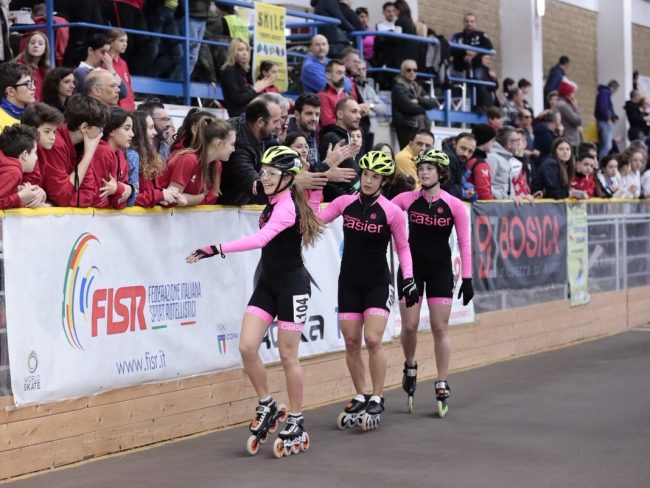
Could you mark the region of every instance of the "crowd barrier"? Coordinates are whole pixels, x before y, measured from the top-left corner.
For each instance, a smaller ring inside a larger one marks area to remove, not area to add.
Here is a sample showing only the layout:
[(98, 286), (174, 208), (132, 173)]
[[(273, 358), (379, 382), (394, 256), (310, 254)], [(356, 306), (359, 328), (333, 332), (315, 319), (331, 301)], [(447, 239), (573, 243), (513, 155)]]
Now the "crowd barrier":
[[(183, 257), (197, 246), (238, 237), (256, 229), (259, 208), (198, 207), (191, 209), (132, 209), (121, 212), (87, 209), (6, 210), (2, 219), (2, 283), (0, 318), (0, 363), (3, 391), (0, 400), (0, 479), (246, 421), (255, 404), (255, 394), (240, 365), (237, 348), (238, 326), (253, 283), (258, 254), (251, 252), (186, 264)], [(476, 311), (454, 305), (452, 369), (458, 370), (621, 331), (650, 321), (647, 296), (650, 291), (650, 201), (598, 201), (583, 203), (559, 201), (516, 206), (510, 202), (480, 202), (470, 207)], [(315, 248), (306, 252), (306, 264), (312, 276), (313, 300), (300, 349), (306, 377), (305, 406), (311, 406), (348, 397), (352, 392), (336, 317), (336, 283), (342, 236), (341, 225), (333, 225)], [(403, 358), (398, 338), (400, 327), (399, 314), (392, 313), (384, 340), (388, 359), (387, 386), (400, 384)], [(272, 327), (261, 347), (274, 396), (284, 399), (286, 394)], [(423, 379), (435, 373), (431, 334), (423, 331), (418, 342), (418, 360)], [(458, 250), (454, 248), (454, 274), (460, 270)], [(424, 309), (420, 329), (427, 329), (428, 318)]]

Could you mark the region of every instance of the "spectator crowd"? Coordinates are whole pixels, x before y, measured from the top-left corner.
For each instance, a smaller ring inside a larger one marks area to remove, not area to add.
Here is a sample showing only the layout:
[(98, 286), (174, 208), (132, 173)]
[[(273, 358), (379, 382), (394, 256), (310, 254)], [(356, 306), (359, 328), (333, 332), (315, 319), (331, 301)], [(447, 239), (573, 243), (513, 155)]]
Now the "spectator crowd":
[[(578, 87), (570, 78), (570, 58), (562, 56), (546, 77), (544, 110), (536, 114), (526, 99), (532, 83), (505, 78), (500, 88), (491, 65), (490, 37), (478, 29), (475, 14), (464, 15), (463, 30), (451, 37), (452, 46), (423, 23), (414, 21), (406, 1), (385, 2), (381, 7), (384, 20), (370, 27), (368, 7), (352, 10), (350, 1), (312, 0), (315, 13), (341, 19), (340, 25), (323, 25), (309, 43), (309, 53), (298, 69), (303, 94), (294, 99), (281, 95), (276, 84), (280, 66), (268, 61), (258, 66), (256, 80), (251, 77), (251, 42), (246, 25), (232, 6), (208, 0), (189, 0), (189, 37), (228, 41), (228, 48), (191, 43), (189, 64), (194, 76), (220, 82), (229, 121), (217, 119), (211, 111), (192, 108), (177, 130), (161, 99), (136, 100), (130, 73), (181, 80), (183, 54), (178, 40), (126, 34), (128, 28), (178, 35), (185, 23), (179, 21), (183, 1), (91, 0), (75, 3), (62, 1), (55, 22), (78, 21), (110, 24), (111, 30), (57, 28), (54, 47), (43, 32), (44, 5), (30, 2), (36, 29), (10, 38), (8, 10), (1, 8), (2, 36), (0, 43), (0, 208), (55, 206), (110, 208), (265, 203), (266, 197), (260, 186), (260, 156), (266, 148), (283, 143), (297, 150), (308, 170), (295, 179), (299, 189), (321, 191), (324, 202), (358, 190), (358, 159), (372, 148), (394, 153), (398, 172), (385, 190), (389, 197), (418, 186), (414, 157), (436, 144), (427, 111), (439, 107), (435, 89), (444, 87), (447, 74), (486, 82), (477, 87), (472, 110), (486, 115), (487, 121), (440, 142), (450, 161), (450, 177), (443, 188), (466, 201), (502, 199), (533, 202), (535, 198), (650, 198), (647, 139), (650, 132), (650, 107), (644, 94), (635, 87), (623, 108), (629, 123), (627, 148), (613, 134), (618, 116), (611, 97), (620, 87), (615, 79), (599, 86), (593, 110), (599, 145), (585, 140), (584, 112), (574, 96)], [(368, 30), (408, 34), (437, 39), (434, 44), (418, 43), (409, 38), (375, 35), (364, 36), (362, 53), (353, 47), (352, 32)], [(399, 147), (394, 149), (389, 141), (375, 141), (379, 117), (389, 116)], [(436, 87), (421, 83), (422, 72), (436, 75)], [(378, 70), (374, 79), (368, 73), (373, 68), (398, 68), (399, 75)], [(379, 93), (390, 89), (390, 108)], [(50, 64), (52, 48), (56, 66)]]

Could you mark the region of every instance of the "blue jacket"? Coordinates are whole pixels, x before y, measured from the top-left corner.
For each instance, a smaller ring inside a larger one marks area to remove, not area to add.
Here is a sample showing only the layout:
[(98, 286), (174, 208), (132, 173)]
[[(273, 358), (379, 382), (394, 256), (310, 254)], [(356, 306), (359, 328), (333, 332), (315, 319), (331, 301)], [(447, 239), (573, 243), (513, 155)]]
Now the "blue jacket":
[(542, 161), (536, 172), (533, 188), (534, 191), (542, 191), (545, 198), (562, 199), (568, 197), (568, 188), (562, 185), (559, 164), (557, 160), (554, 157), (550, 156)]
[[(301, 79), (305, 93), (317, 93), (325, 87), (327, 83), (326, 66), (330, 59), (326, 58), (322, 63), (316, 58), (312, 56), (304, 59), (301, 74)], [(351, 85), (347, 76), (345, 82), (344, 89), (347, 93), (351, 93)]]
[(611, 98), (612, 94), (610, 88), (604, 85), (598, 85), (594, 114), (597, 121), (613, 121), (618, 118), (614, 110)]
[(546, 156), (550, 155), (552, 144), (556, 137), (556, 135), (549, 129), (547, 125), (543, 123), (539, 123), (533, 127), (534, 138), (533, 147), (541, 152), (538, 161), (543, 161)]
[(129, 170), (128, 179), (128, 183), (134, 188), (127, 202), (127, 207), (133, 206), (138, 195), (139, 191), (139, 154), (133, 149), (127, 149), (126, 154), (126, 158)]
[(554, 65), (550, 70), (544, 87), (544, 96), (546, 96), (549, 92), (554, 90), (558, 90), (560, 84), (565, 74), (565, 70), (558, 65)]

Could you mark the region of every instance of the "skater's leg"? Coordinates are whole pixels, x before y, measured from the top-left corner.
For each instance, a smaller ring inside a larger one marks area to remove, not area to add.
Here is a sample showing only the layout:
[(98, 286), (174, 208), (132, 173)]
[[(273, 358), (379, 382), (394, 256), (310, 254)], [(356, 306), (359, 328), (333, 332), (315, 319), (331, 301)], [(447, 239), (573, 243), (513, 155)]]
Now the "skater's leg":
[(410, 366), (415, 365), (415, 356), (417, 341), (417, 331), (420, 318), (421, 302), (409, 308), (408, 309), (403, 302), (399, 303), (402, 328), (400, 335), (401, 344), (403, 349), (406, 364)]
[(430, 325), (433, 334), (435, 355), (437, 371), (437, 378), (444, 381), (447, 377), (449, 368), (451, 351), (451, 341), (448, 331), (448, 323), (451, 311), (451, 304), (441, 303), (443, 300), (433, 298), (428, 300), (429, 304)]
[(263, 311), (258, 309), (256, 313), (247, 311), (244, 315), (241, 330), (239, 348), (245, 370), (251, 381), (260, 400), (270, 396), (270, 392), (268, 387), (266, 369), (259, 355), (259, 347), (273, 317), (261, 317)]
[[(382, 314), (376, 314), (371, 309), (364, 313), (365, 326), (364, 327), (364, 337), (369, 356), (369, 367), (372, 384), (372, 394), (381, 397), (383, 392), (386, 370), (386, 358), (382, 340), (387, 323), (388, 317), (388, 313)], [(383, 311), (383, 309), (374, 309), (376, 312)]]
[(287, 386), (290, 408), (290, 412), (296, 413), (301, 412), (303, 396), (303, 384), (304, 382), (303, 371), (298, 358), (298, 353), (301, 335), (301, 330), (293, 330), (284, 328), (279, 324), (278, 341), (281, 363), (284, 370)]
[[(356, 390), (358, 394), (363, 394), (366, 388), (365, 373), (365, 366), (362, 359), (361, 352), (363, 318), (348, 320), (340, 320), (340, 325), (341, 331), (344, 337), (346, 350), (346, 363)], [(361, 317), (363, 315), (357, 314)]]

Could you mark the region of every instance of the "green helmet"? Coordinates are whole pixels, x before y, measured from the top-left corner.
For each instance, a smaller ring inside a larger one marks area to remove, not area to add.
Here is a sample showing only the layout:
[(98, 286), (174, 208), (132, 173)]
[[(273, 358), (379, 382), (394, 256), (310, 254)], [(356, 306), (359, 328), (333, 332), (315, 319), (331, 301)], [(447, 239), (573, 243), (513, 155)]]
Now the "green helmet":
[(390, 154), (382, 151), (368, 151), (359, 161), (359, 168), (362, 170), (368, 170), (383, 176), (390, 176), (394, 174), (395, 170), (395, 163)]
[(418, 165), (423, 163), (432, 164), (445, 167), (449, 167), (449, 158), (447, 154), (443, 151), (439, 149), (429, 149), (422, 152), (416, 156), (415, 160), (415, 164)]
[(276, 168), (292, 176), (296, 176), (302, 172), (303, 166), (299, 154), (294, 150), (286, 146), (275, 146), (266, 150), (261, 157), (261, 164)]

